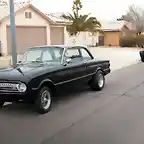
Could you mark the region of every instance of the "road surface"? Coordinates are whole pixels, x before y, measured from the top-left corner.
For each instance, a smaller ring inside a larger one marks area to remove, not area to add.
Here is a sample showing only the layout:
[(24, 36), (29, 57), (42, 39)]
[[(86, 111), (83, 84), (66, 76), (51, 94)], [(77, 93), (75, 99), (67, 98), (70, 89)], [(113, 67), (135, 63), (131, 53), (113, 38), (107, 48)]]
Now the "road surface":
[(114, 72), (107, 76), (106, 81), (106, 86), (104, 90), (100, 92), (92, 92), (87, 88), (83, 88), (75, 93), (71, 91), (65, 93), (56, 100), (51, 110), (48, 114), (44, 115), (39, 115), (33, 111), (33, 109), (31, 106), (22, 104), (7, 105), (2, 109), (0, 111), (0, 144), (89, 144), (133, 144), (144, 144), (144, 135), (143, 137), (144, 129), (144, 97), (143, 93), (144, 87), (144, 79), (143, 75), (144, 71), (144, 63), (140, 63)]

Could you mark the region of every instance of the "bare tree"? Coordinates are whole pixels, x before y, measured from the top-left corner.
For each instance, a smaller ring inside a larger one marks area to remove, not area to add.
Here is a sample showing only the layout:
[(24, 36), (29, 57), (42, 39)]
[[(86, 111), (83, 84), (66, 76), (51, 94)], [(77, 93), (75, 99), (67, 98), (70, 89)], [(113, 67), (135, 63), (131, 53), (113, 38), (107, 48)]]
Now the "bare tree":
[(133, 5), (129, 6), (129, 7), (128, 11), (126, 15), (121, 15), (123, 16), (119, 19), (116, 20), (124, 20), (128, 22), (131, 22), (133, 25), (134, 27), (135, 25), (137, 34), (142, 34), (140, 33), (144, 32), (144, 9), (143, 9), (139, 7), (134, 6), (136, 5)]

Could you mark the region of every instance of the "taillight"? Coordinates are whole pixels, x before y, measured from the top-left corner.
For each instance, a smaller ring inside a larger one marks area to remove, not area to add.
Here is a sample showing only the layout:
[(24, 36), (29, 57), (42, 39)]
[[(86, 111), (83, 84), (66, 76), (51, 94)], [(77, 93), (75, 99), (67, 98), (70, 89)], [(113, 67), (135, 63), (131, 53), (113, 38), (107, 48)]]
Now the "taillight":
[(108, 62), (108, 67), (110, 67), (110, 62)]

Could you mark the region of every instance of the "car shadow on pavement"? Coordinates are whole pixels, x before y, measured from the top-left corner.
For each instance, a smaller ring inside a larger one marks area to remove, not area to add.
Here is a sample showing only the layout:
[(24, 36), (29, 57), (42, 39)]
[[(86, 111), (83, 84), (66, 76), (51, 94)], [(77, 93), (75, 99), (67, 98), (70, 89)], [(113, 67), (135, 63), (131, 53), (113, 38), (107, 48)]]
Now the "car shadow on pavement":
[[(84, 96), (85, 94), (90, 92), (91, 91), (89, 87), (85, 86), (78, 86), (80, 87), (75, 87), (67, 89), (63, 91), (61, 91), (57, 94), (56, 95), (53, 100), (51, 111), (59, 109), (58, 108), (58, 107), (63, 105), (64, 104), (76, 99)], [(17, 103), (15, 102), (13, 103), (6, 103), (2, 109), (0, 109), (0, 114), (4, 113), (5, 114), (9, 114), (7, 115), (11, 114), (20, 115), (26, 114), (24, 115), (33, 115), (35, 116), (39, 115), (35, 112), (34, 105), (20, 102), (21, 103)]]

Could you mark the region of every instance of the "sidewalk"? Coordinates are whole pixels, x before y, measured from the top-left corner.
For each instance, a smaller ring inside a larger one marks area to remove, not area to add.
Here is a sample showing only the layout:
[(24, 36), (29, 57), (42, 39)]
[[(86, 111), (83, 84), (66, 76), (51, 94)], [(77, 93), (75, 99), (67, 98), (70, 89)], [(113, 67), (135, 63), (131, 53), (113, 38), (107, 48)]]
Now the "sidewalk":
[[(0, 57), (0, 68), (6, 67), (10, 65), (11, 63), (12, 65), (12, 57), (10, 56), (6, 56), (4, 57)], [(18, 54), (18, 61), (20, 57)]]

